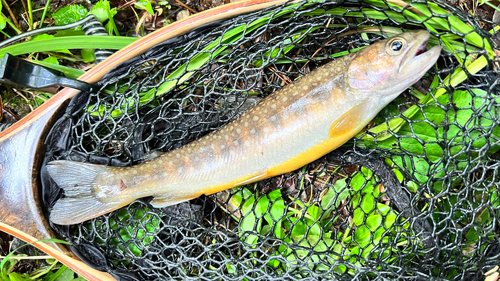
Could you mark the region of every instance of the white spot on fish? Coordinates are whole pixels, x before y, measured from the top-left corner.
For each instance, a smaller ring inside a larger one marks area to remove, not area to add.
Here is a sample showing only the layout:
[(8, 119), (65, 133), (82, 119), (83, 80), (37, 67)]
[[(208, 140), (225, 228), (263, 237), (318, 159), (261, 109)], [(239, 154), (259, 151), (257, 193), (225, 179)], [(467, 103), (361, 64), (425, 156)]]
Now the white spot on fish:
[(240, 143), (236, 140), (232, 143), (236, 146), (240, 145), (238, 144)]
[(266, 133), (271, 129), (268, 127), (264, 127), (263, 131)]
[(241, 129), (239, 128), (237, 128), (236, 131), (239, 135), (241, 133)]
[(256, 121), (260, 118), (258, 116), (254, 116), (253, 119), (255, 121)]
[(272, 116), (268, 119), (273, 122), (275, 122), (277, 118), (276, 117), (275, 115)]
[(230, 136), (226, 135), (224, 136), (225, 140), (228, 140), (230, 138), (228, 137)]
[(138, 172), (135, 168), (133, 171), (134, 176), (135, 175), (139, 174), (138, 173)]
[(244, 145), (245, 143), (245, 146), (250, 146), (250, 142), (249, 141), (245, 141)]
[(255, 134), (256, 130), (255, 129), (251, 129), (253, 130), (250, 130), (250, 134), (253, 134), (251, 135)]
[(276, 109), (276, 104), (272, 104), (271, 107), (274, 109)]
[(284, 102), (285, 102), (289, 99), (286, 97), (285, 97), (281, 100)]
[(178, 152), (176, 155), (176, 158), (180, 158), (180, 154)]
[(245, 122), (244, 126), (247, 127), (248, 127), (249, 123), (247, 122)]

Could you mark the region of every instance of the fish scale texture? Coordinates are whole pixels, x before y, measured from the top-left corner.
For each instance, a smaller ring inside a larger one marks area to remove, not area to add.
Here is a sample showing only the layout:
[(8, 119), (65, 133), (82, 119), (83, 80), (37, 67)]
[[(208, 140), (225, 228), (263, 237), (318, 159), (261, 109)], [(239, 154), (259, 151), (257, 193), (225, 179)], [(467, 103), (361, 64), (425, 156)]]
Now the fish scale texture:
[[(65, 159), (117, 166), (127, 166), (144, 162), (155, 151), (169, 152), (225, 125), (261, 99), (301, 76), (343, 54), (407, 29), (434, 28), (429, 45), (443, 45), (442, 57), (423, 79), (386, 107), (363, 132), (336, 151), (294, 172), (165, 208), (155, 209), (148, 204), (151, 198), (141, 199), (119, 210), (77, 225), (52, 227), (63, 237), (74, 244), (74, 249), (87, 262), (123, 280), (312, 280), (327, 279), (350, 280), (424, 279), (441, 280), (484, 280), (486, 272), (498, 265), (500, 260), (499, 189), (500, 141), (497, 58), (492, 50), (497, 45), (479, 25), (479, 20), (438, 2), (411, 3), (425, 14), (420, 15), (386, 2), (373, 0), (364, 2), (302, 1), (295, 5), (288, 3), (207, 26), (165, 43), (125, 63), (106, 75), (98, 84), (101, 89), (69, 112), (48, 137), (46, 161)], [(57, 185), (42, 172), (42, 197), (48, 212), (62, 194)], [(483, 21), (486, 29), (492, 24)]]

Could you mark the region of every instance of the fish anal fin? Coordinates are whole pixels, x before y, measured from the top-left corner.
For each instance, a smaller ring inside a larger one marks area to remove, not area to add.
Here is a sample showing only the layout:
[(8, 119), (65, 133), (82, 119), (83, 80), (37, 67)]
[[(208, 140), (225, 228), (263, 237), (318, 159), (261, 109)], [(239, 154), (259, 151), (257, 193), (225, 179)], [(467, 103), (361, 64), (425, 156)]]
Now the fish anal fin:
[(193, 194), (185, 196), (177, 196), (169, 194), (170, 195), (160, 195), (154, 196), (154, 198), (148, 203), (155, 208), (162, 208), (180, 203), (184, 202), (197, 197), (200, 195), (196, 194), (193, 195)]

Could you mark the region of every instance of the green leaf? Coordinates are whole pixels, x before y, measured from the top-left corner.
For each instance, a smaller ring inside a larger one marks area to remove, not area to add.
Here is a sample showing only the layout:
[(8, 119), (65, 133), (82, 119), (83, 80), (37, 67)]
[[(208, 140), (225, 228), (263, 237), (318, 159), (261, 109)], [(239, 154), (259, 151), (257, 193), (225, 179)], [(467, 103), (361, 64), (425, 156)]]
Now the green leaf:
[(54, 13), (52, 15), (55, 20), (55, 24), (58, 25), (63, 25), (73, 23), (82, 19), (86, 17), (88, 13), (88, 12), (86, 8), (81, 5), (68, 5), (70, 6), (65, 6)]
[(61, 30), (57, 31), (54, 35), (56, 37), (74, 36), (82, 35), (86, 35), (85, 34), (82, 30), (76, 30), (70, 29), (68, 30)]
[(58, 65), (43, 61), (39, 61), (34, 59), (33, 62), (58, 71), (62, 72), (66, 77), (75, 79), (79, 77), (85, 73), (84, 71), (77, 69), (60, 65)]
[(135, 7), (139, 9), (144, 9), (149, 13), (152, 15), (154, 15), (154, 13), (151, 2), (150, 2), (147, 0), (140, 0), (136, 2)]
[(52, 38), (36, 41), (29, 41), (10, 46), (0, 49), (0, 56), (2, 59), (6, 52), (12, 55), (17, 55), (37, 52), (54, 51), (58, 50), (62, 45), (70, 49), (77, 49), (90, 48), (94, 49), (98, 48), (107, 49), (113, 49), (118, 50), (137, 40), (139, 38), (127, 37), (101, 36), (73, 36), (69, 37), (60, 37)]
[(268, 194), (269, 199), (273, 202), (270, 209), (270, 213), (273, 220), (276, 221), (280, 220), (284, 215), (285, 211), (285, 204), (281, 194), (281, 190), (274, 190)]
[[(54, 278), (56, 279), (48, 280), (49, 281), (53, 281), (51, 280), (58, 281), (70, 281), (74, 280), (75, 272), (65, 266), (62, 266), (56, 273), (55, 277)], [(60, 275), (57, 275), (58, 274)]]
[(360, 206), (364, 212), (364, 213), (369, 214), (375, 209), (375, 199), (373, 195), (371, 194), (364, 194)]
[(377, 214), (375, 215), (371, 215), (367, 218), (366, 222), (366, 226), (372, 231), (375, 231), (381, 227), (382, 223), (382, 216)]
[(32, 279), (28, 277), (28, 278), (23, 277), (20, 273), (15, 272), (11, 272), (9, 275), (9, 279), (7, 280), (16, 281), (31, 281)]
[(46, 58), (42, 61), (52, 64), (57, 65), (59, 65), (59, 63), (56, 57), (50, 56)]
[[(6, 20), (5, 20), (4, 16), (0, 16), (0, 30), (4, 30), (2, 29), (5, 28), (6, 24)], [(2, 8), (2, 3), (0, 0), (0, 12)]]
[(7, 279), (8, 274), (12, 271), (14, 267), (18, 262), (18, 260), (16, 259), (9, 259), (10, 257), (9, 258), (5, 257), (2, 261), (1, 270), (2, 277), (3, 279)]
[[(109, 15), (110, 13), (112, 17), (117, 14), (117, 10), (116, 8), (110, 9), (110, 4), (108, 0), (101, 0), (94, 5), (89, 13), (93, 14), (97, 17), (99, 21), (103, 22), (109, 19)], [(108, 15), (108, 11), (110, 12)]]
[(234, 264), (230, 262), (227, 262), (225, 263), (228, 273), (232, 274), (236, 273), (237, 268)]
[(81, 50), (81, 54), (84, 62), (87, 63), (94, 62), (95, 60), (94, 50), (93, 49), (85, 48)]
[(290, 218), (291, 221), (296, 223), (293, 227), (291, 233), (291, 237), (293, 240), (293, 241), (297, 242), (302, 239), (305, 235), (307, 230), (307, 225), (302, 221), (295, 218)]
[[(31, 41), (39, 41), (49, 39), (55, 38), (55, 36), (54, 35), (44, 34), (40, 34), (42, 35), (38, 35), (34, 37), (33, 37)], [(67, 49), (62, 49), (58, 50), (53, 50), (51, 51), (64, 53), (68, 54), (71, 54), (71, 52)]]
[(371, 232), (365, 225), (361, 226), (355, 230), (354, 239), (364, 251), (367, 250), (363, 248), (365, 248), (369, 245), (372, 237)]

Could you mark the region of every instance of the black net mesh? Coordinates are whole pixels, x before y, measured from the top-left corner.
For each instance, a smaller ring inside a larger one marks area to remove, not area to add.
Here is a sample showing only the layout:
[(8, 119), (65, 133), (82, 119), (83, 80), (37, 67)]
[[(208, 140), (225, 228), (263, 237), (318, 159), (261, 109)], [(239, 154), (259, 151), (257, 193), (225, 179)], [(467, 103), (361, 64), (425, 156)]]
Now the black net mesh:
[[(500, 138), (497, 63), (492, 35), (480, 28), (479, 24), (491, 28), (491, 23), (475, 19), (443, 3), (415, 1), (402, 9), (401, 2), (371, 0), (362, 2), (303, 1), (293, 5), (289, 3), (199, 28), (184, 36), (170, 40), (123, 64), (100, 80), (98, 94), (83, 93), (71, 102), (65, 114), (55, 125), (47, 140), (48, 151), (45, 160), (66, 159), (119, 166), (134, 165), (155, 156), (152, 151), (169, 151), (221, 127), (264, 97), (326, 62), (383, 38), (411, 29), (428, 29), (431, 33), (430, 45), (442, 45), (444, 49), (438, 62), (419, 83), (410, 88), (383, 110), (364, 132), (334, 152), (294, 172), (158, 210), (148, 205), (150, 198), (140, 199), (124, 208), (78, 225), (52, 227), (72, 244), (73, 249), (84, 261), (123, 280), (194, 279), (251, 280), (260, 278), (269, 279), (406, 279), (483, 280), (486, 272), (500, 263), (498, 182)], [(43, 199), (48, 211), (62, 194), (57, 186), (43, 173)]]

